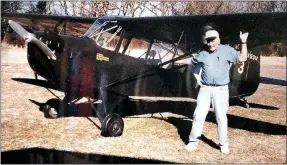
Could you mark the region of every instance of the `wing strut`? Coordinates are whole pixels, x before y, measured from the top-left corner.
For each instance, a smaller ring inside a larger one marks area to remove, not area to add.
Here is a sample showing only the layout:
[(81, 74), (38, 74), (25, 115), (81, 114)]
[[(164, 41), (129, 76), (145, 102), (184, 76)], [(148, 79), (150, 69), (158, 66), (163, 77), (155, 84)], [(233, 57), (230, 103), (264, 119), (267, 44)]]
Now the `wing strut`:
[[(60, 20), (62, 21), (59, 21), (56, 25), (53, 30), (55, 31), (53, 32), (57, 32), (57, 27), (63, 23), (64, 21), (65, 20)], [(61, 30), (62, 32), (63, 27)]]
[[(172, 60), (174, 58), (177, 53), (178, 46), (184, 33), (184, 32), (183, 30), (179, 39), (175, 48), (175, 53), (173, 55)], [(174, 64), (175, 61), (172, 62), (172, 66), (173, 68)]]

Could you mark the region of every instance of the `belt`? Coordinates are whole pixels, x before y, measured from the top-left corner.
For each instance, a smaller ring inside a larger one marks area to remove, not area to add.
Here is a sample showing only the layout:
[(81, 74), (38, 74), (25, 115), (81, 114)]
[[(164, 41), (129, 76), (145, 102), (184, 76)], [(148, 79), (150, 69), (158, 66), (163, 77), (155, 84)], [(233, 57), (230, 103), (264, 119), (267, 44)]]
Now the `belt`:
[(215, 84), (209, 84), (201, 83), (206, 86), (211, 86), (215, 87), (229, 85), (227, 84), (221, 84), (223, 85)]

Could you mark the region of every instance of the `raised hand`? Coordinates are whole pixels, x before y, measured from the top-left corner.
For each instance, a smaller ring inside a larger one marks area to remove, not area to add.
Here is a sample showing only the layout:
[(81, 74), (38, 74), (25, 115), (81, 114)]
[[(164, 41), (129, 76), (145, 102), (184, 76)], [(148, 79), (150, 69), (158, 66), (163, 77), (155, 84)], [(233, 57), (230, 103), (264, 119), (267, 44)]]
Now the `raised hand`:
[(248, 32), (244, 33), (243, 34), (241, 30), (240, 33), (240, 38), (242, 43), (246, 43), (249, 33)]

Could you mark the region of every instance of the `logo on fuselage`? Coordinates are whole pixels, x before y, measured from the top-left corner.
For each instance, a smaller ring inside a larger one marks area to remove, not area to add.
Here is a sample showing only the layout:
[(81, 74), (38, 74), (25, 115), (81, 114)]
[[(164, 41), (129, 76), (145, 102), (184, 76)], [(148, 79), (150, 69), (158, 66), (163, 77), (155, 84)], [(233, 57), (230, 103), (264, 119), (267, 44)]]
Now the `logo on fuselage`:
[(247, 54), (247, 56), (249, 59), (258, 61), (258, 57), (250, 52)]
[(109, 57), (107, 57), (100, 53), (97, 53), (96, 56), (96, 60), (103, 61), (109, 61)]

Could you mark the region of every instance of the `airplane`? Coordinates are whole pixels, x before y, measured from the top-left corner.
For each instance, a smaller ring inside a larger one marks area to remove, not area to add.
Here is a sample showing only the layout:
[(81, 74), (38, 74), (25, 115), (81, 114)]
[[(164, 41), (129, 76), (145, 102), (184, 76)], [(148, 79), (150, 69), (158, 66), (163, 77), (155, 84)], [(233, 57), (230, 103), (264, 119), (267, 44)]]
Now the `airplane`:
[[(124, 129), (124, 122), (117, 108), (121, 102), (134, 96), (173, 97), (196, 98), (199, 90), (197, 82), (200, 68), (194, 68), (190, 61), (205, 45), (202, 42), (202, 33), (208, 28), (216, 27), (221, 37), (221, 43), (230, 45), (236, 48), (240, 42), (239, 37), (239, 31), (249, 32), (248, 43), (248, 60), (231, 66), (230, 75), (231, 81), (229, 85), (230, 99), (239, 99), (244, 101), (246, 108), (250, 107), (245, 98), (255, 93), (260, 83), (260, 50), (263, 45), (275, 42), (286, 42), (287, 34), (287, 12), (276, 12), (274, 13), (251, 13), (229, 14), (147, 17), (132, 17), (110, 16), (97, 17), (58, 16), (12, 13), (2, 13), (2, 18), (7, 19), (11, 28), (27, 42), (27, 53), (28, 61), (37, 81), (39, 75), (65, 93), (64, 99), (58, 103), (66, 105), (76, 102), (81, 97), (86, 97), (101, 123), (101, 131), (103, 135), (114, 137), (121, 136)], [(65, 108), (59, 108), (52, 112), (52, 107), (47, 103), (41, 106), (50, 119), (65, 116)], [(96, 107), (95, 101), (102, 100), (101, 106)]]

